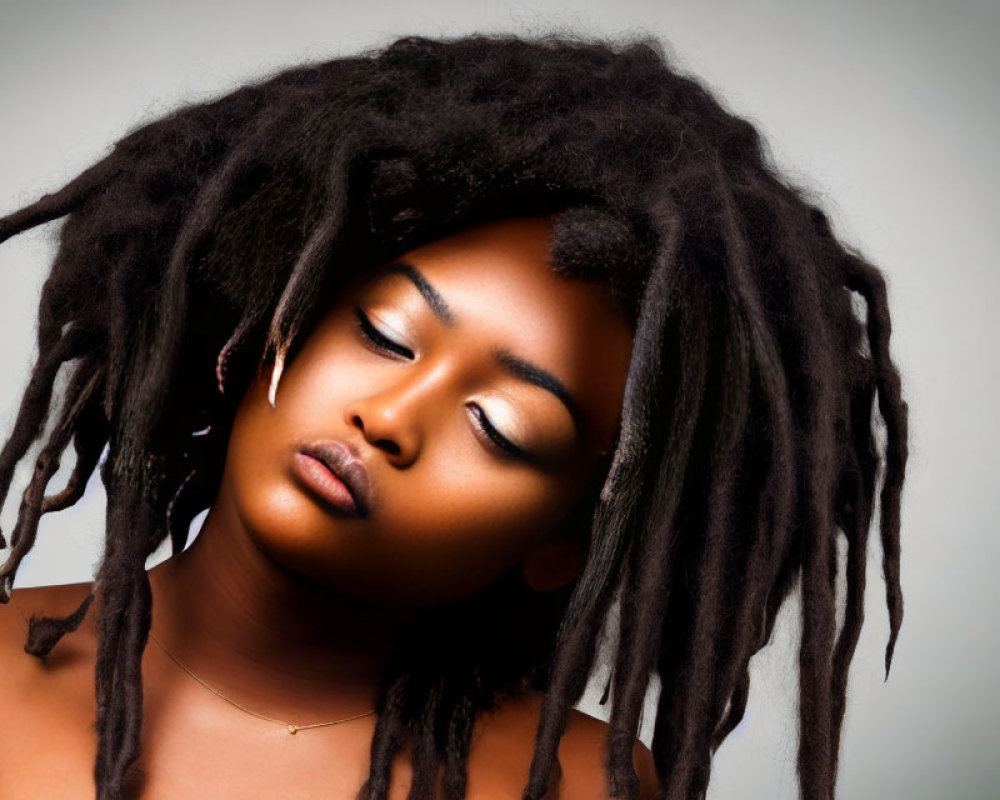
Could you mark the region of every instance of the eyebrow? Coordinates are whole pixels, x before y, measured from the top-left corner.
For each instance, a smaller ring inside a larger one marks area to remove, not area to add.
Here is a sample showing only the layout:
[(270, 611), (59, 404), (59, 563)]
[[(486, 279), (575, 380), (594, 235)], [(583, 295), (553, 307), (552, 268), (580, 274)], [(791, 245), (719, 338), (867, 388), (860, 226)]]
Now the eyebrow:
[(564, 404), (578, 429), (581, 427), (579, 409), (578, 404), (563, 383), (550, 373), (539, 367), (516, 356), (503, 349), (493, 350), (494, 359), (509, 373), (514, 376), (548, 391), (554, 395)]
[(416, 268), (407, 263), (397, 262), (387, 266), (386, 274), (402, 274), (410, 280), (422, 295), (434, 314), (440, 322), (446, 326), (451, 327), (455, 324), (454, 314), (445, 301), (437, 291)]
[[(512, 354), (506, 349), (500, 348), (491, 352), (494, 358), (510, 375), (548, 391), (560, 400), (569, 412), (577, 429), (581, 428), (579, 405), (563, 383), (548, 371)], [(395, 262), (386, 268), (387, 274), (401, 274), (410, 280), (425, 300), (436, 318), (447, 327), (453, 327), (455, 323), (455, 315), (444, 299), (437, 291), (413, 265), (403, 262)]]

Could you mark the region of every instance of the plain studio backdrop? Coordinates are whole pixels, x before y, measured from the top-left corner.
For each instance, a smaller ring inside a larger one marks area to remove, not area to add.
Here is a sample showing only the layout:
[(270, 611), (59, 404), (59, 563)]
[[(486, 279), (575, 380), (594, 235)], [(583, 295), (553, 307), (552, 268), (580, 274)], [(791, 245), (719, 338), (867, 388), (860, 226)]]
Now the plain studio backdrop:
[[(993, 672), (1000, 649), (994, 571), (1000, 557), (994, 456), (1000, 442), (993, 402), (997, 395), (1000, 279), (992, 261), (1000, 250), (997, 222), (1000, 165), (994, 139), (998, 121), (1000, 4), (985, 2), (845, 2), (823, 5), (786, 0), (757, 3), (617, 0), (565, 3), (438, 0), (357, 4), (300, 0), (162, 3), (0, 0), (0, 215), (35, 200), (103, 156), (127, 131), (188, 101), (205, 100), (282, 67), (386, 44), (398, 35), (487, 33), (625, 35), (647, 32), (666, 42), (675, 66), (700, 76), (733, 110), (760, 125), (778, 165), (831, 214), (839, 234), (887, 272), (895, 324), (892, 345), (911, 410), (911, 458), (903, 503), (902, 562), (905, 618), (890, 679), (884, 684), (881, 664), (888, 631), (877, 538), (870, 555), (866, 625), (851, 672), (838, 793), (842, 798), (995, 799), (1000, 771), (995, 723), (1000, 707)], [(709, 799), (795, 797), (797, 617), (793, 607), (784, 613), (772, 645), (753, 660), (753, 688), (745, 719), (716, 755)], [(12, 239), (0, 248), (0, 366), (0, 426), (6, 439), (34, 357), (37, 302), (58, 225)], [(16, 587), (92, 580), (102, 544), (104, 495), (96, 475), (77, 507), (42, 518), (37, 544), (17, 575)], [(9, 533), (30, 468), (21, 467), (1, 520)], [(599, 674), (580, 707), (601, 718)], [(650, 742), (652, 714), (647, 714), (640, 734)], [(65, 464), (51, 486), (60, 486), (68, 474)]]

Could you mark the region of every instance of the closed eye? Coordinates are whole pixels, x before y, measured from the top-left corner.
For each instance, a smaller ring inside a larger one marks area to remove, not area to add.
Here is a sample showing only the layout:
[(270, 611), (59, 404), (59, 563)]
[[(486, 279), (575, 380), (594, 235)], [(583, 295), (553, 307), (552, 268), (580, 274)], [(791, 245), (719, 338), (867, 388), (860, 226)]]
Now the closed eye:
[(521, 460), (529, 462), (533, 460), (531, 455), (502, 435), (490, 421), (481, 407), (475, 403), (470, 403), (469, 407), (473, 413), (474, 423), (479, 430), (490, 442), (494, 446), (505, 454)]
[(411, 361), (414, 357), (413, 351), (388, 337), (376, 328), (360, 307), (355, 307), (355, 313), (358, 327), (362, 334), (374, 348), (387, 353), (403, 357)]

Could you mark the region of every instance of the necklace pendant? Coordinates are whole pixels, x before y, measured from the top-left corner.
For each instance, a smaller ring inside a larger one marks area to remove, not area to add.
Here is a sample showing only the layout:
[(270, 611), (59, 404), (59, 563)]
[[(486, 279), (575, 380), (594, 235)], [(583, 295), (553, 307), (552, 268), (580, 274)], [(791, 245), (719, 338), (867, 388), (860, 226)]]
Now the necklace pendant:
[(287, 728), (289, 734), (294, 735), (298, 732), (298, 727), (293, 724), (289, 724), (288, 723)]

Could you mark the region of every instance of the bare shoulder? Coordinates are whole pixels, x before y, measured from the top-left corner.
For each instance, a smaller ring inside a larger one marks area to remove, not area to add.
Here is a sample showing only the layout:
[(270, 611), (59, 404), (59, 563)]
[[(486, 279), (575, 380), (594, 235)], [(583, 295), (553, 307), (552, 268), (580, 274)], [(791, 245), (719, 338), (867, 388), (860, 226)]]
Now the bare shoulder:
[[(602, 800), (608, 798), (605, 758), (606, 739), (608, 727), (607, 723), (577, 710), (573, 710), (571, 719), (560, 746), (559, 755), (563, 770), (563, 796), (567, 798), (591, 798)], [(647, 747), (637, 739), (633, 748), (633, 764), (640, 781), (640, 800), (652, 800), (657, 796), (658, 783), (652, 755)]]
[[(92, 624), (87, 621), (71, 635), (64, 637), (43, 660), (24, 650), (31, 616), (65, 616), (75, 611), (90, 592), (90, 583), (15, 589), (8, 603), (0, 606), (0, 707), (4, 715), (4, 725), (0, 726), (0, 749), (6, 769), (0, 770), (0, 797), (93, 797), (91, 780), (95, 742), (92, 724), (95, 707), (93, 697), (93, 659), (96, 648)], [(60, 753), (57, 762), (52, 761), (51, 753)]]
[(35, 616), (64, 616), (75, 611), (90, 592), (90, 584), (80, 583), (61, 586), (44, 586), (36, 588), (15, 590), (6, 606), (0, 606), (0, 702), (8, 716), (25, 704), (37, 705), (37, 692), (42, 685), (51, 686), (54, 679), (61, 682), (65, 676), (79, 672), (85, 667), (91, 667), (93, 654), (92, 638), (85, 633), (90, 624), (85, 624), (81, 632), (66, 639), (43, 661), (25, 652), (24, 646), (28, 635), (28, 622)]
[[(42, 669), (51, 672), (64, 663), (79, 660), (88, 650), (86, 637), (77, 635), (64, 640), (46, 659), (45, 665), (24, 650), (32, 616), (63, 616), (74, 612), (90, 591), (91, 583), (70, 584), (14, 589), (7, 605), (0, 605), (0, 690), (6, 708), (14, 700), (24, 681)], [(86, 630), (91, 626), (85, 623), (82, 629)]]
[[(485, 788), (484, 774), (493, 777), (490, 788), (499, 788), (505, 780), (517, 779), (518, 787), (508, 786), (519, 795), (527, 779), (542, 702), (542, 694), (531, 693), (501, 708), (483, 728), (470, 754), (470, 791), (468, 796), (474, 800), (480, 795), (473, 783), (474, 776), (480, 778), (480, 784)], [(558, 791), (551, 796), (560, 800), (605, 800), (609, 799), (605, 762), (605, 740), (608, 724), (577, 710), (573, 710), (565, 733), (560, 741), (558, 756), (563, 771)], [(633, 764), (639, 777), (641, 800), (652, 800), (657, 796), (658, 781), (651, 752), (637, 739), (633, 752)], [(507, 796), (484, 791), (481, 796)]]

